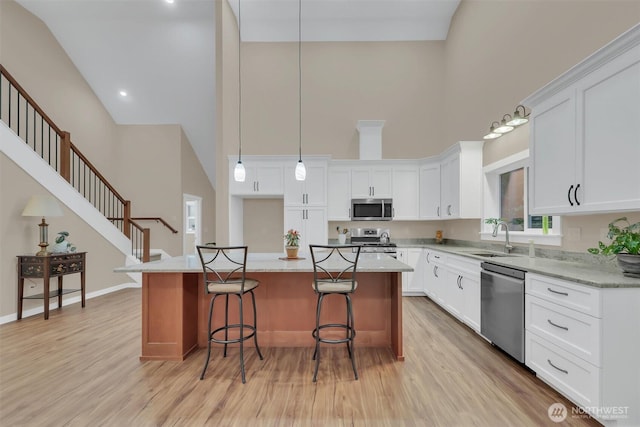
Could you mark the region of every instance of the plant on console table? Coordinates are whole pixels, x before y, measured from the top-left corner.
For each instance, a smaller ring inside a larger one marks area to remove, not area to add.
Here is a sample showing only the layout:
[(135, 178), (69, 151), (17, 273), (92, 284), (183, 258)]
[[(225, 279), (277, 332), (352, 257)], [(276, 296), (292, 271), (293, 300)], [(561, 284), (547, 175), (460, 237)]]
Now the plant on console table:
[(299, 246), (299, 240), (301, 236), (298, 231), (290, 228), (284, 236), (285, 242), (285, 247), (287, 254), (287, 258), (297, 258), (298, 254)]
[(607, 237), (612, 241), (607, 245), (599, 240), (597, 248), (589, 248), (587, 251), (593, 254), (612, 255), (616, 255), (618, 264), (625, 275), (629, 275), (633, 277), (640, 277), (640, 222), (631, 224), (625, 216), (609, 223)]

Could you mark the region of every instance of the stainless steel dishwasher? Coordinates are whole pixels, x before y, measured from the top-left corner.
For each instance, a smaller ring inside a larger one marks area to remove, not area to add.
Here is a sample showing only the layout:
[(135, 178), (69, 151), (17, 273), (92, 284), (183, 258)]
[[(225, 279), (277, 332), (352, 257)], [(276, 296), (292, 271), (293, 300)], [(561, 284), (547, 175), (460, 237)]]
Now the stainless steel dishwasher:
[(481, 275), (481, 333), (486, 338), (520, 362), (524, 363), (525, 354), (524, 333), (525, 328), (524, 309), (524, 298), (525, 292), (524, 285), (525, 271), (510, 268), (483, 261)]

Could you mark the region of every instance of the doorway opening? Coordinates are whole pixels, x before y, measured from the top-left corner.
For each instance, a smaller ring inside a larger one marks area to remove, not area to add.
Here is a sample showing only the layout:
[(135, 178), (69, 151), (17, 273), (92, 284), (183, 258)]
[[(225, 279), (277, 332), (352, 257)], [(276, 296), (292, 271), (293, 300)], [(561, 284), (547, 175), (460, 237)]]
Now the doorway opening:
[(183, 255), (196, 254), (196, 246), (201, 244), (202, 237), (201, 228), (201, 210), (202, 198), (200, 197), (188, 194), (183, 194)]

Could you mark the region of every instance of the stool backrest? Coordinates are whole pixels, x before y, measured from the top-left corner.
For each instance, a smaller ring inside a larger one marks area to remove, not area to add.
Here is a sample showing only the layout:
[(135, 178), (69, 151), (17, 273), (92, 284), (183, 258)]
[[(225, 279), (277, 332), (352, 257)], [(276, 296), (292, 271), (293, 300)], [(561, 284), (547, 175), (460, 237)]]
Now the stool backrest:
[(244, 287), (246, 270), (247, 246), (226, 246), (201, 245), (196, 246), (203, 270), (205, 291), (209, 294), (209, 285), (241, 284), (242, 291), (244, 291)]
[(323, 283), (334, 283), (351, 284), (351, 292), (355, 291), (357, 266), (361, 247), (357, 245), (341, 245), (337, 246), (327, 245), (309, 245), (314, 271), (314, 289), (318, 292), (318, 284)]

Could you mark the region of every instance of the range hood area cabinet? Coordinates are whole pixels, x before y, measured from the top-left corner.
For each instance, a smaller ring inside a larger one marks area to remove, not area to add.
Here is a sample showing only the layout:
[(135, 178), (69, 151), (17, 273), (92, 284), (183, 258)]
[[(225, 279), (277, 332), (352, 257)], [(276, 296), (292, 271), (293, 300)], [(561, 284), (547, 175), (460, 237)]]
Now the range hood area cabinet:
[(481, 218), (482, 214), (482, 183), (483, 141), (460, 141), (436, 158), (425, 159), (420, 167), (420, 219), (448, 219)]
[(640, 156), (640, 23), (521, 102), (532, 109), (530, 120), (530, 149), (532, 161), (529, 186), (530, 213), (538, 215), (577, 214), (640, 210), (640, 185), (638, 181), (638, 168)]

